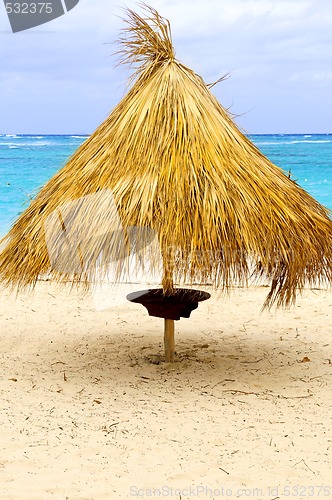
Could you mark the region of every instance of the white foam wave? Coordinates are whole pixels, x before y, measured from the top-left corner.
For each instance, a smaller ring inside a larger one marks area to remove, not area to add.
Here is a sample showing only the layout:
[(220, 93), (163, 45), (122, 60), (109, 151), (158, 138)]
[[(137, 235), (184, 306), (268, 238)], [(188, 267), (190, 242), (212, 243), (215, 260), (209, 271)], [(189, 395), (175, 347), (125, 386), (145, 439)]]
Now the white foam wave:
[[(296, 144), (307, 143), (312, 144), (327, 143), (331, 143), (332, 141), (332, 140), (297, 140), (293, 141), (289, 141), (288, 144)], [(288, 142), (284, 143), (287, 144), (287, 143)], [(280, 142), (279, 144), (281, 144)]]
[(273, 141), (255, 142), (256, 146), (269, 145), (277, 146), (281, 145), (300, 144), (307, 143), (309, 144), (332, 143), (332, 140), (294, 140), (290, 141), (285, 141), (271, 142)]
[(30, 139), (34, 140), (35, 139), (39, 140), (41, 139), (45, 139), (48, 137), (46, 136), (41, 136), (29, 135), (25, 135), (23, 136), (19, 136), (19, 138), (26, 139)]
[(4, 147), (4, 146), (9, 148), (10, 149), (30, 149), (37, 148), (35, 149), (45, 146), (51, 146), (52, 144), (53, 143), (36, 141), (37, 142), (23, 142), (17, 143), (11, 142), (0, 142), (0, 146)]

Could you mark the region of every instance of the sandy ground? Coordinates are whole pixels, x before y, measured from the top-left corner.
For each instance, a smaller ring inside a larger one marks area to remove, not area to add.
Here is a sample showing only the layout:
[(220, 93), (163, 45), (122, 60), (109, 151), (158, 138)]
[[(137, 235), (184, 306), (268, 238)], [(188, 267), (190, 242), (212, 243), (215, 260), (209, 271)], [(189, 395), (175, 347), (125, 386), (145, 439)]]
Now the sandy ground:
[[(149, 317), (141, 305), (125, 302), (107, 310), (97, 311), (90, 297), (81, 298), (76, 292), (60, 291), (48, 282), (40, 282), (32, 296), (21, 295), (17, 298), (6, 291), (0, 290), (1, 382), (1, 414), (0, 499), (76, 499), (156, 498), (189, 499), (193, 498), (318, 499), (332, 497), (332, 295), (331, 291), (307, 290), (290, 311), (260, 312), (267, 288), (236, 289), (228, 299), (212, 298), (199, 306), (190, 318), (176, 322), (177, 362), (171, 365), (159, 361), (163, 351), (163, 319)], [(118, 292), (127, 295), (123, 286)]]

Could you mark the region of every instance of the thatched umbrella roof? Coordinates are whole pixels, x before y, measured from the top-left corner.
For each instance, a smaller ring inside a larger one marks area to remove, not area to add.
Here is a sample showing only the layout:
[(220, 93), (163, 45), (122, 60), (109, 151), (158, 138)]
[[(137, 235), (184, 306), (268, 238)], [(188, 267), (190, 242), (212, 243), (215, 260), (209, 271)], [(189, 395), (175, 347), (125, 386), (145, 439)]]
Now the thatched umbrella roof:
[[(233, 284), (244, 283), (252, 273), (265, 275), (272, 281), (267, 303), (288, 304), (292, 302), (298, 289), (321, 280), (332, 281), (332, 224), (329, 212), (263, 155), (237, 127), (226, 110), (219, 103), (200, 76), (176, 60), (172, 44), (169, 23), (152, 8), (146, 8), (142, 17), (129, 10), (127, 24), (121, 39), (123, 60), (137, 65), (131, 88), (109, 116), (72, 156), (62, 170), (49, 181), (18, 219), (7, 236), (6, 245), (0, 255), (0, 280), (19, 287), (34, 284), (41, 273), (51, 273), (59, 281), (69, 279), (70, 267), (74, 274), (70, 277), (79, 281), (91, 279), (97, 263), (107, 260), (105, 248), (119, 250), (114, 228), (124, 228), (121, 238), (126, 239), (126, 227), (150, 228), (157, 233), (165, 267), (163, 282), (165, 293), (172, 290), (172, 280), (211, 282), (217, 287), (226, 288)], [(58, 253), (66, 256), (66, 237), (70, 224), (74, 227), (77, 262), (62, 269), (53, 264), (47, 240), (54, 227), (52, 247), (58, 247)], [(142, 247), (150, 241), (150, 233), (143, 231), (140, 236)]]

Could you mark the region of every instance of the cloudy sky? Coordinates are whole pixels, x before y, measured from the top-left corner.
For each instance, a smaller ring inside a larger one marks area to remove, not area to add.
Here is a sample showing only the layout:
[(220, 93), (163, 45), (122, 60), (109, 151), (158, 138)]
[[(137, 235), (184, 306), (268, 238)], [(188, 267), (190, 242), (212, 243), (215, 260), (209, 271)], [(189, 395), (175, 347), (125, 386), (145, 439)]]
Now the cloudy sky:
[[(149, 4), (170, 20), (177, 58), (198, 73), (209, 83), (230, 71), (231, 77), (212, 89), (221, 103), (237, 116), (237, 122), (247, 133), (332, 133), (332, 0), (149, 0)], [(67, 14), (39, 27), (13, 34), (2, 1), (0, 8), (0, 133), (90, 133), (103, 121), (125, 92), (130, 69), (116, 66), (117, 60), (113, 53), (117, 50), (114, 43), (122, 26), (123, 7), (139, 8), (137, 2), (108, 0), (80, 0), (79, 4)]]

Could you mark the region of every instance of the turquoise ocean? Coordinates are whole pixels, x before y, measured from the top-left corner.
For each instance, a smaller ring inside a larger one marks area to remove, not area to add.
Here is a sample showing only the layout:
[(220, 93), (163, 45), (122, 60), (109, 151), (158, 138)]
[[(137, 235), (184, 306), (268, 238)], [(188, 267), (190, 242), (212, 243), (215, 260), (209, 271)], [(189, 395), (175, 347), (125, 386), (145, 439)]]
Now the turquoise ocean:
[[(17, 217), (29, 204), (31, 200), (46, 181), (50, 179), (66, 162), (68, 158), (88, 136), (80, 135), (23, 135), (1, 134), (0, 139), (0, 238), (6, 234)], [(252, 141), (271, 161), (283, 169), (286, 173), (291, 172), (292, 178), (322, 204), (332, 210), (332, 134), (324, 134), (286, 135), (276, 134), (274, 135), (249, 135)]]

